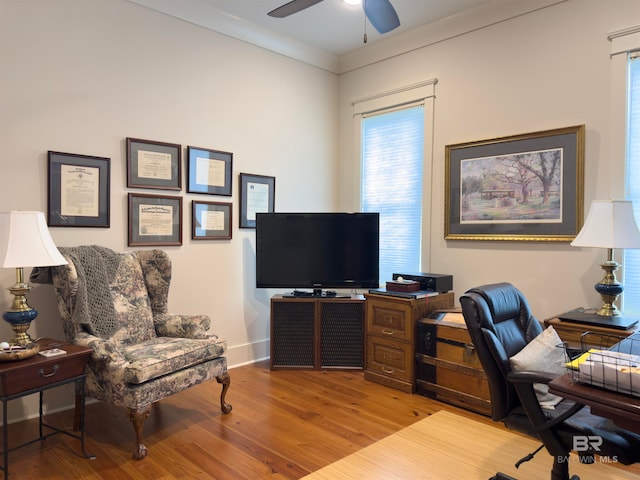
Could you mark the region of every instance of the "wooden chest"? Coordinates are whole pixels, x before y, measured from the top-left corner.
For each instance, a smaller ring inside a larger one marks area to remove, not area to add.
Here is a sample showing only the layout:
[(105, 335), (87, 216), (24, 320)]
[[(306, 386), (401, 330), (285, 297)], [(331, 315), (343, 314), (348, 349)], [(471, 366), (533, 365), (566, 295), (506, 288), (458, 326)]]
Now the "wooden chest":
[(488, 382), (469, 336), (461, 312), (437, 312), (418, 321), (416, 335), (416, 378), (417, 390), (420, 394), (475, 411), (489, 416), (491, 412), (490, 396)]

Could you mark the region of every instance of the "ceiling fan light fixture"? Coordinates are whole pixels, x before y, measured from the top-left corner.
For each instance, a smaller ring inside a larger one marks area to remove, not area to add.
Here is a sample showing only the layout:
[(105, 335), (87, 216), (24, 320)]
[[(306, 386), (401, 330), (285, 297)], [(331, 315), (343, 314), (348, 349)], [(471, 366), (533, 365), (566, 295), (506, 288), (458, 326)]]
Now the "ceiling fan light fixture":
[[(384, 34), (400, 26), (400, 20), (390, 0), (362, 0), (362, 6), (366, 17), (380, 34)], [(277, 18), (283, 18), (301, 11), (319, 3), (324, 0), (291, 0), (270, 12), (266, 15)], [(348, 0), (344, 0), (346, 4)]]

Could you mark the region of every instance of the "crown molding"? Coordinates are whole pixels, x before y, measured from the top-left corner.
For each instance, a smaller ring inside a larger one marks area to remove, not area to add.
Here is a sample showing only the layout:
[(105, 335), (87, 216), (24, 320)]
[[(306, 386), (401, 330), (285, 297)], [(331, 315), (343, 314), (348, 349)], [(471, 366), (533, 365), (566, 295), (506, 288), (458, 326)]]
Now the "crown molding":
[(569, 0), (529, 0), (525, 1), (503, 0), (493, 0), (463, 12), (379, 41), (338, 57), (316, 48), (226, 13), (200, 0), (127, 0), (130, 2), (208, 29), (308, 64), (335, 74), (341, 74), (392, 58), (524, 15), (568, 1)]

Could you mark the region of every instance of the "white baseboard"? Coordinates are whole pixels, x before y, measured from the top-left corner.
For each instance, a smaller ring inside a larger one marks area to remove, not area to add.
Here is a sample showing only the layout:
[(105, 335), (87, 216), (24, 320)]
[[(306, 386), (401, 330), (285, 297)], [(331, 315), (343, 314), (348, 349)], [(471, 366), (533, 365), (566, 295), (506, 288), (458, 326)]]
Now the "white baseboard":
[(233, 346), (229, 347), (226, 353), (228, 368), (232, 368), (254, 363), (260, 361), (270, 358), (270, 343), (269, 338), (256, 342)]

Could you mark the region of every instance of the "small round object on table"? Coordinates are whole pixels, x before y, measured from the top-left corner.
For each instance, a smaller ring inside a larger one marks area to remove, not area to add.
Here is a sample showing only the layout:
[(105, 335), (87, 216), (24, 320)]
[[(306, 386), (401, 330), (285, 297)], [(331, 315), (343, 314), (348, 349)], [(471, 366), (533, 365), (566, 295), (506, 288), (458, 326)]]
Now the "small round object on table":
[(26, 359), (32, 357), (38, 353), (40, 349), (39, 345), (35, 343), (31, 343), (23, 346), (25, 348), (18, 348), (18, 349), (14, 346), (7, 349), (0, 349), (0, 362), (12, 361)]

